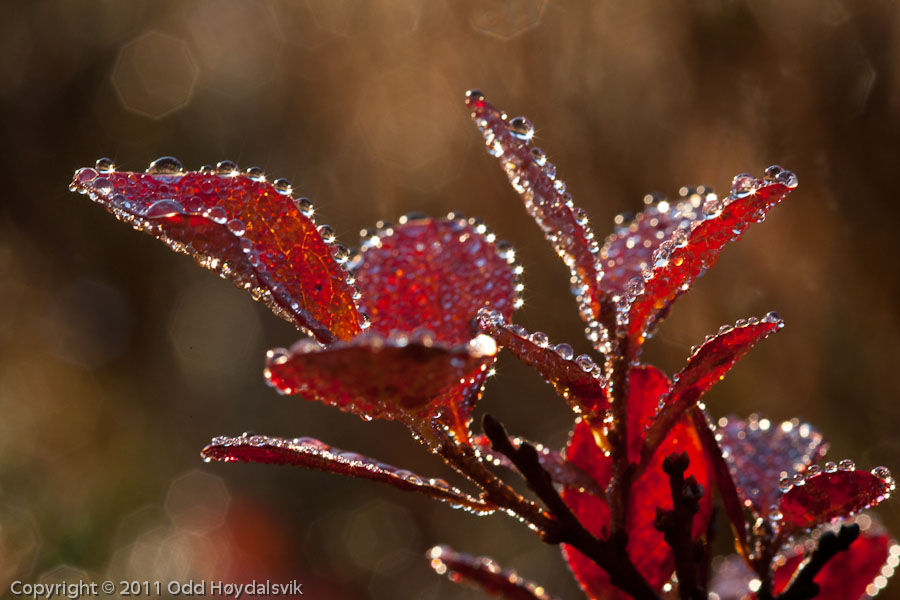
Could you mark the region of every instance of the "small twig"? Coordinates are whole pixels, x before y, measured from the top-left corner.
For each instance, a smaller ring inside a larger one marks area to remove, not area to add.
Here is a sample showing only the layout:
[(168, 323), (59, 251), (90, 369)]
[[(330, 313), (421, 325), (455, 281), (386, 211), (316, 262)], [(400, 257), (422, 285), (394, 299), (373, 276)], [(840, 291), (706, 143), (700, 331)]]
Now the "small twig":
[(793, 578), (784, 592), (777, 596), (776, 600), (809, 600), (814, 598), (819, 594), (820, 588), (813, 580), (826, 564), (839, 553), (848, 549), (857, 538), (861, 532), (858, 524), (842, 526), (837, 533), (827, 532), (820, 537), (816, 548)]
[(702, 600), (707, 596), (700, 583), (699, 570), (699, 561), (703, 553), (703, 546), (695, 544), (692, 538), (692, 526), (694, 517), (699, 509), (698, 501), (705, 491), (692, 475), (685, 480), (684, 474), (689, 465), (689, 457), (686, 452), (669, 454), (663, 461), (662, 468), (669, 478), (670, 488), (673, 504), (673, 510), (657, 509), (654, 527), (664, 534), (664, 539), (673, 552), (679, 585), (679, 595), (682, 600)]
[(659, 596), (633, 564), (626, 551), (627, 536), (623, 530), (612, 533), (607, 540), (599, 540), (589, 532), (567, 506), (554, 486), (549, 474), (540, 463), (538, 452), (531, 444), (523, 443), (517, 447), (511, 442), (503, 425), (493, 415), (485, 414), (483, 421), (483, 428), (495, 451), (507, 456), (523, 477), (528, 485), (548, 508), (558, 526), (554, 532), (556, 537), (544, 537), (548, 543), (565, 543), (575, 548), (592, 560), (609, 574), (610, 582), (632, 596), (636, 600), (659, 600)]

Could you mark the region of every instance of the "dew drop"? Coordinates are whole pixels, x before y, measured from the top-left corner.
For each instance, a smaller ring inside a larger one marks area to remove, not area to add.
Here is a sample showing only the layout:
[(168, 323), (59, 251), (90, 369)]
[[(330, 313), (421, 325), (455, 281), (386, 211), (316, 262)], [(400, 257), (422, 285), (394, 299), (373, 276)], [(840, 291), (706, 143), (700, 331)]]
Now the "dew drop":
[(556, 353), (558, 355), (565, 360), (571, 360), (574, 356), (574, 351), (571, 345), (565, 343), (561, 343), (556, 345), (552, 348)]
[(890, 470), (886, 467), (882, 466), (878, 466), (872, 470), (872, 474), (880, 479), (885, 480), (891, 480), (892, 476)]
[(157, 159), (150, 163), (146, 171), (146, 173), (153, 175), (179, 175), (183, 173), (183, 166), (179, 160), (170, 156), (165, 156)]
[(838, 468), (836, 462), (835, 464), (833, 461), (829, 461), (825, 463), (824, 467), (824, 471), (827, 473), (832, 473), (836, 472)]
[(113, 188), (112, 182), (108, 179), (104, 177), (100, 177), (95, 179), (94, 179), (91, 185), (92, 189), (97, 193), (105, 196), (111, 192)]
[(332, 255), (335, 259), (338, 264), (342, 264), (346, 263), (350, 255), (350, 250), (341, 244), (334, 244), (332, 247)]
[(184, 213), (184, 209), (182, 205), (172, 200), (159, 200), (144, 211), (143, 216), (147, 218), (160, 218), (183, 214)]
[(775, 182), (781, 184), (790, 189), (796, 188), (798, 184), (798, 180), (796, 175), (792, 171), (784, 170), (778, 174), (775, 179)]
[(273, 185), (276, 191), (284, 195), (290, 195), (292, 192), (292, 186), (289, 180), (282, 178), (274, 180)]
[(544, 166), (547, 160), (545, 152), (541, 148), (537, 147), (533, 147), (530, 152), (533, 159), (535, 163), (539, 166)]
[(520, 140), (529, 141), (531, 140), (534, 134), (534, 127), (530, 120), (522, 116), (518, 116), (509, 121), (509, 130), (512, 135)]
[(294, 200), (295, 207), (306, 217), (309, 218), (314, 214), (314, 208), (312, 202), (308, 198), (302, 197)]
[(237, 164), (232, 161), (228, 160), (224, 160), (217, 163), (215, 169), (215, 173), (219, 175), (223, 175), (228, 176), (234, 175), (238, 170)]
[(588, 354), (583, 354), (578, 356), (575, 360), (576, 364), (584, 371), (590, 373), (596, 366), (593, 360)]
[(529, 337), (530, 341), (536, 345), (541, 348), (547, 348), (549, 343), (549, 339), (547, 334), (538, 331), (533, 333)]
[(781, 479), (779, 483), (779, 487), (782, 492), (786, 492), (792, 489), (793, 485), (792, 479), (786, 477)]
[(98, 177), (98, 173), (95, 169), (91, 168), (80, 168), (75, 174), (74, 180), (77, 184), (84, 185), (88, 184)]
[(104, 157), (99, 159), (95, 163), (95, 167), (98, 172), (103, 173), (107, 173), (115, 171), (115, 165), (113, 160), (109, 158)]
[(756, 181), (754, 177), (747, 173), (740, 173), (733, 178), (731, 189), (732, 195), (737, 198), (741, 198), (753, 193), (756, 187)]
[(555, 179), (557, 172), (557, 168), (554, 164), (549, 162), (545, 162), (542, 166), (543, 171), (547, 177), (551, 179)]
[(265, 179), (265, 175), (263, 169), (257, 166), (249, 168), (245, 170), (245, 174), (253, 181), (262, 181)]
[(782, 173), (784, 169), (778, 165), (771, 165), (765, 169), (764, 175), (764, 179), (771, 182), (775, 181), (778, 176)]
[(807, 469), (806, 473), (808, 477), (813, 477), (819, 475), (822, 471), (821, 467), (817, 465), (812, 465)]
[(317, 229), (324, 242), (331, 244), (335, 239), (335, 233), (332, 227), (328, 225), (320, 225)]
[(798, 473), (793, 476), (792, 483), (796, 486), (802, 486), (806, 484), (806, 477), (803, 473)]
[(228, 220), (228, 216), (224, 208), (220, 206), (215, 206), (208, 209), (204, 212), (204, 216), (208, 218), (218, 224), (226, 224)]
[(472, 101), (483, 101), (485, 98), (484, 94), (478, 89), (469, 89), (465, 94), (466, 98)]
[(242, 236), (246, 231), (246, 227), (244, 223), (241, 219), (235, 218), (227, 222), (227, 226), (229, 230), (233, 233), (238, 236)]
[(838, 465), (838, 469), (842, 471), (851, 471), (855, 469), (855, 463), (849, 459), (845, 459), (840, 461)]

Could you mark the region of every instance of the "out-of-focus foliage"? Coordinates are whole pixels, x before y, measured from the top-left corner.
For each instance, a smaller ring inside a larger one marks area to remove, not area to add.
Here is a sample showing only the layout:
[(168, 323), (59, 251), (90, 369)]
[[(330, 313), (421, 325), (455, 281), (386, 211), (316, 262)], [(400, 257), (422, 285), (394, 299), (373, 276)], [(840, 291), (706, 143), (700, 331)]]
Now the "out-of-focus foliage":
[[(0, 586), (11, 579), (152, 578), (298, 579), (310, 596), (330, 598), (471, 597), (434, 577), (420, 557), (434, 539), (498, 558), (566, 598), (576, 592), (555, 548), (535, 546), (527, 533), (502, 519), (475, 520), (423, 499), (323, 475), (251, 466), (202, 465), (197, 452), (213, 434), (247, 428), (285, 436), (311, 435), (430, 472), (440, 470), (390, 423), (368, 424), (311, 402), (275, 396), (260, 378), (264, 349), (294, 342), (295, 331), (225, 283), (71, 196), (66, 189), (73, 169), (107, 154), (122, 168), (139, 170), (160, 154), (176, 154), (189, 169), (224, 157), (261, 167), (315, 201), (320, 222), (337, 224), (339, 240), (354, 244), (358, 228), (413, 210), (477, 215), (516, 246), (530, 285), (517, 320), (556, 339), (578, 340), (583, 329), (566, 290), (567, 275), (547, 249), (470, 125), (462, 90), (478, 87), (535, 122), (539, 139), (601, 237), (622, 210), (639, 210), (644, 193), (704, 182), (725, 191), (733, 173), (788, 163), (804, 183), (791, 201), (724, 255), (718, 266), (674, 309), (682, 315), (664, 324), (646, 358), (673, 371), (712, 324), (777, 308), (789, 324), (776, 344), (764, 345), (706, 399), (713, 411), (809, 419), (828, 432), (834, 453), (868, 464), (898, 464), (896, 383), (900, 338), (896, 300), (900, 285), (894, 250), (900, 210), (892, 194), (900, 145), (900, 10), (888, 2), (734, 2), (656, 3), (506, 1), (453, 3), (298, 0), (201, 2), (37, 0), (6, 11), (0, 27), (0, 116), (6, 185), (0, 217)], [(483, 404), (520, 434), (564, 444), (570, 418), (536, 376), (504, 356)], [(897, 531), (900, 516), (890, 504), (880, 514)]]

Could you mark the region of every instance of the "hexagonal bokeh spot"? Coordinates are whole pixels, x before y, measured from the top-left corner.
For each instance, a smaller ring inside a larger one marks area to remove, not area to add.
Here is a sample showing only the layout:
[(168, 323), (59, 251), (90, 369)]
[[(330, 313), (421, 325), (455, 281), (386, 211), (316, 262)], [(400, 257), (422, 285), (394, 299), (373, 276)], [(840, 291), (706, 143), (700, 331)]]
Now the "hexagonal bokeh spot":
[(198, 80), (199, 70), (187, 44), (178, 38), (156, 31), (149, 31), (122, 46), (113, 69), (112, 83), (124, 108), (153, 119), (159, 119), (184, 107), (190, 102)]
[(231, 498), (222, 478), (196, 469), (183, 474), (171, 483), (165, 502), (165, 510), (173, 525), (182, 529), (195, 532), (209, 531), (223, 523)]
[(217, 90), (236, 97), (245, 95), (274, 78), (279, 60), (285, 43), (283, 34), (268, 3), (252, 0), (216, 0), (190, 3), (191, 10), (188, 21), (192, 44), (203, 71), (203, 83)]
[(471, 25), (475, 30), (487, 35), (503, 40), (508, 40), (516, 37), (538, 26), (542, 18), (546, 4), (546, 0), (501, 0), (496, 2), (484, 3), (477, 3), (476, 8), (471, 17)]

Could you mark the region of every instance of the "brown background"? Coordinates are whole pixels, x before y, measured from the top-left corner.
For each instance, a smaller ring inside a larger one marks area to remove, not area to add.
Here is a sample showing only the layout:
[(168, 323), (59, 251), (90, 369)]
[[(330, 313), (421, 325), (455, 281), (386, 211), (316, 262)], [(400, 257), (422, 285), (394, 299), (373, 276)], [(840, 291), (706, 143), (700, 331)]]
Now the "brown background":
[[(639, 207), (643, 193), (704, 182), (725, 191), (733, 175), (779, 163), (797, 172), (801, 187), (760, 226), (754, 227), (678, 305), (648, 351), (648, 359), (673, 373), (693, 345), (722, 324), (777, 308), (788, 324), (783, 332), (754, 351), (707, 399), (714, 414), (759, 412), (777, 420), (798, 416), (820, 426), (832, 443), (831, 459), (854, 458), (861, 467), (900, 467), (898, 433), (898, 271), (896, 175), (900, 121), (900, 10), (892, 2), (541, 2), (534, 0), (483, 2), (305, 0), (204, 2), (59, 0), (18, 3), (0, 21), (0, 102), (4, 189), (0, 220), (0, 581), (69, 578), (162, 580), (199, 578), (299, 580), (309, 598), (476, 598), (430, 573), (422, 554), (434, 542), (494, 556), (568, 599), (578, 594), (557, 553), (502, 516), (481, 519), (368, 483), (275, 467), (202, 464), (197, 452), (213, 435), (251, 430), (285, 436), (308, 435), (431, 475), (447, 474), (393, 423), (367, 423), (314, 403), (277, 396), (262, 383), (261, 366), (266, 348), (293, 342), (294, 330), (224, 282), (65, 190), (74, 169), (110, 155), (121, 168), (142, 169), (157, 155), (174, 154), (189, 168), (227, 158), (291, 180), (349, 246), (361, 227), (417, 209), (436, 215), (455, 210), (480, 217), (516, 246), (525, 268), (526, 303), (517, 320), (587, 351), (564, 269), (540, 237), (468, 119), (462, 91), (476, 86), (512, 114), (526, 114), (536, 123), (538, 139), (601, 236), (609, 232), (614, 214)], [(481, 405), (504, 418), (512, 431), (560, 446), (571, 418), (541, 379), (505, 355)], [(900, 533), (900, 505), (891, 502), (878, 513)]]

